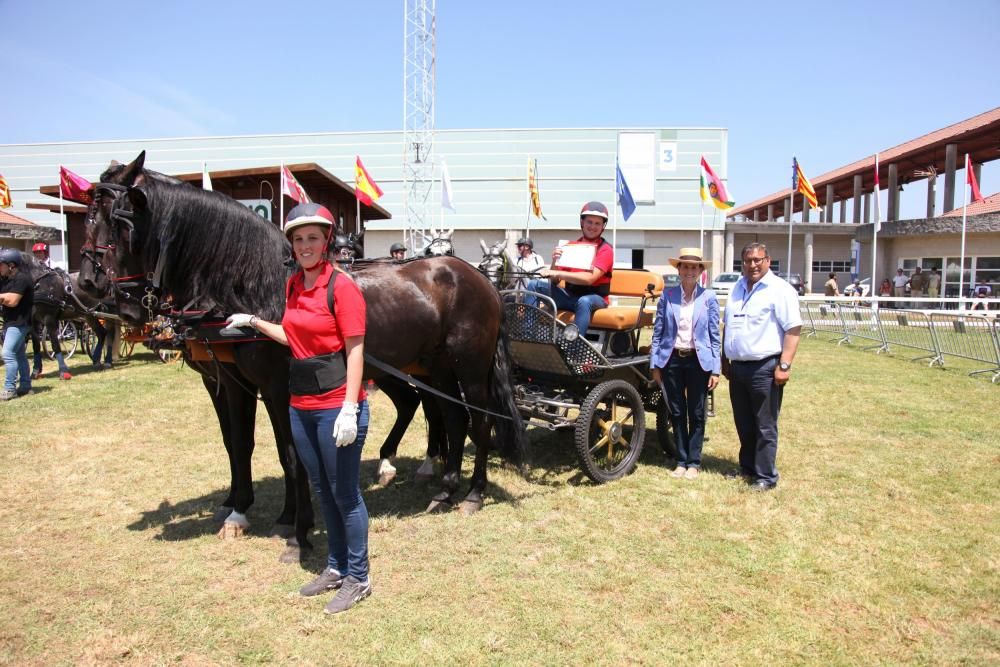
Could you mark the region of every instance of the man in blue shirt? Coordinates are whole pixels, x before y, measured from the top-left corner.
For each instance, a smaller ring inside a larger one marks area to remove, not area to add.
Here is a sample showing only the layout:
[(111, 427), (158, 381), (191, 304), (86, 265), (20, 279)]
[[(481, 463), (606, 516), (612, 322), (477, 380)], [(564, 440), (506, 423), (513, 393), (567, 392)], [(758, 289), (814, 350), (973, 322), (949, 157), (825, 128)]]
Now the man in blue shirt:
[(777, 423), (784, 386), (788, 381), (800, 336), (802, 323), (796, 289), (770, 271), (770, 258), (765, 243), (753, 242), (744, 247), (741, 254), (743, 275), (730, 294), (725, 310), (722, 362), (722, 373), (728, 378), (735, 425), (740, 441), (739, 457), (741, 473), (757, 491), (771, 490), (777, 485), (778, 475), (775, 463), (778, 439)]

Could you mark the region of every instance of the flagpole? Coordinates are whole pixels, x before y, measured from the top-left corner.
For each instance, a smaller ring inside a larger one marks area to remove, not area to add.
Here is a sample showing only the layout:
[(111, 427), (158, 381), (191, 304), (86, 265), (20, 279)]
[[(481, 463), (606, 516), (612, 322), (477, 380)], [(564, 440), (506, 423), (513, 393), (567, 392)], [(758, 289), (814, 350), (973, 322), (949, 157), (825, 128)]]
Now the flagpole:
[(282, 159), (280, 162), (279, 179), (279, 219), (278, 223), (279, 229), (284, 229), (284, 214), (283, 210), (284, 190), (283, 184), (284, 182), (284, 163)]
[(60, 183), (60, 197), (61, 235), (61, 240), (63, 260), (66, 265), (66, 269), (69, 270), (68, 254), (68, 250), (66, 246), (66, 219), (64, 211), (64, 200), (62, 194), (62, 183)]
[[(878, 152), (875, 155), (875, 173), (874, 194), (875, 217), (873, 229), (872, 265), (871, 288), (871, 296), (877, 296), (876, 291), (879, 287), (881, 283), (877, 279), (877, 234), (879, 230), (880, 222), (879, 188), (878, 169)], [(827, 202), (828, 207), (832, 208), (832, 204)], [(831, 215), (828, 211), (827, 218)]]
[(790, 194), (789, 218), (788, 222), (789, 226), (788, 236), (787, 257), (787, 266), (785, 270), (786, 276), (791, 274), (792, 233), (793, 227), (792, 228), (794, 213), (794, 199), (795, 191), (792, 187)]
[[(530, 239), (529, 225), (532, 208), (531, 195), (531, 174), (532, 170), (531, 161), (532, 160), (529, 156), (528, 161), (528, 169), (526, 181), (527, 181), (527, 200), (526, 219), (524, 227), (525, 229), (525, 237)], [(536, 175), (536, 185), (537, 183), (537, 173)]]
[(965, 302), (961, 300), (964, 292), (964, 263), (966, 248), (966, 229), (967, 207), (969, 195), (968, 171), (970, 168), (969, 154), (967, 152), (965, 161), (966, 177), (967, 182), (963, 188), (965, 192), (964, 196), (962, 222), (961, 243), (959, 276), (960, 274), (959, 283), (959, 310), (965, 310)]
[(699, 247), (702, 253), (702, 256), (704, 256), (704, 243), (703, 239), (704, 233), (704, 201), (702, 199), (700, 209), (700, 222), (699, 243)]
[[(618, 185), (617, 181), (620, 168), (618, 164), (618, 157), (616, 154), (616, 171), (615, 178), (613, 182), (613, 191), (614, 189), (613, 200), (615, 203), (612, 236), (612, 248), (615, 254), (617, 252), (617, 228), (618, 210), (620, 206), (618, 195)], [(614, 266), (614, 256), (613, 258), (612, 266)]]

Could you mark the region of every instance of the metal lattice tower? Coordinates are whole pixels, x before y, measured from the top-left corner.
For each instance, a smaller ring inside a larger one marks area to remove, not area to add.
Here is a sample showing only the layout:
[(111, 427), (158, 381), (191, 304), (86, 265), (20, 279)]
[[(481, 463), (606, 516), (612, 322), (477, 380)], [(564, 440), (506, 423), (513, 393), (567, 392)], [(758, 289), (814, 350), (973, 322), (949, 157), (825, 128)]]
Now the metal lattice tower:
[(434, 135), (435, 81), (435, 0), (404, 0), (404, 57), (403, 199), (407, 225), (405, 240), (411, 254), (423, 249), (435, 235), (429, 205), (434, 177), (433, 146)]

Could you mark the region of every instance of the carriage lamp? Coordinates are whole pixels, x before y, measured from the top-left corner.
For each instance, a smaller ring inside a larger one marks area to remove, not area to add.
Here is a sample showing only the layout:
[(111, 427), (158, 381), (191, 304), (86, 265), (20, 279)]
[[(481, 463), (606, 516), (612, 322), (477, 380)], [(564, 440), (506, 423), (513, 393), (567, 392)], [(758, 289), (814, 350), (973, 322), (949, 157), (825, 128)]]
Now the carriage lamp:
[(564, 327), (563, 332), (563, 336), (566, 341), (571, 342), (575, 340), (579, 337), (579, 328), (574, 324), (569, 324)]

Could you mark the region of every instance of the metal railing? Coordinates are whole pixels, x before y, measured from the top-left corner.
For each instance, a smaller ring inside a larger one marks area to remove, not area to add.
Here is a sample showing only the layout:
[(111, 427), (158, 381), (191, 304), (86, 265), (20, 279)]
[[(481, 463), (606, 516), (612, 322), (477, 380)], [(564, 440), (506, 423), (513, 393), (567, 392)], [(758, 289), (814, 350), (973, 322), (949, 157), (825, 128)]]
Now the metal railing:
[[(960, 299), (867, 299), (809, 296), (799, 300), (805, 335), (827, 337), (838, 344), (853, 344), (857, 341), (868, 342), (865, 348), (892, 354), (897, 348), (916, 354), (911, 360), (926, 360), (929, 366), (945, 366), (957, 360), (983, 366), (969, 371), (969, 375), (992, 374), (992, 383), (1000, 382), (1000, 312), (988, 310), (965, 311)], [(889, 303), (903, 305), (934, 305), (934, 309), (887, 307)], [(988, 299), (984, 304), (999, 303), (999, 299)]]

